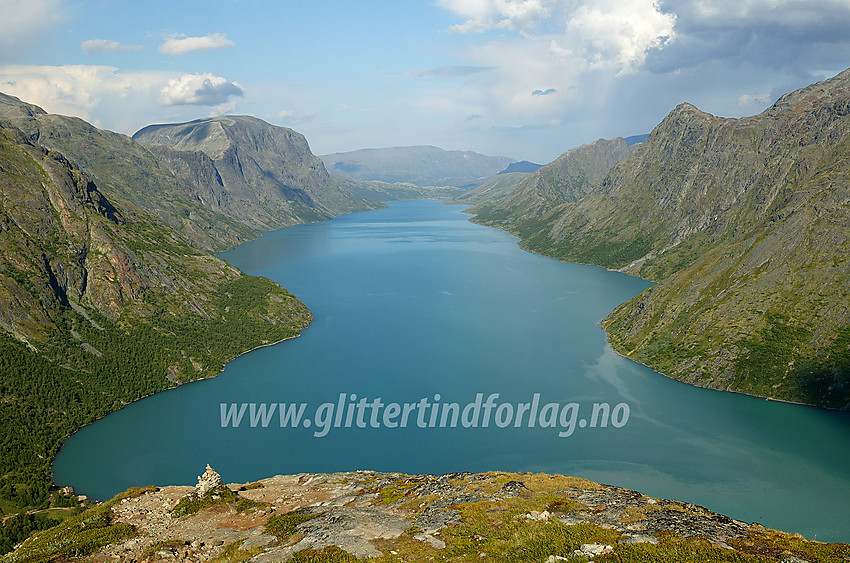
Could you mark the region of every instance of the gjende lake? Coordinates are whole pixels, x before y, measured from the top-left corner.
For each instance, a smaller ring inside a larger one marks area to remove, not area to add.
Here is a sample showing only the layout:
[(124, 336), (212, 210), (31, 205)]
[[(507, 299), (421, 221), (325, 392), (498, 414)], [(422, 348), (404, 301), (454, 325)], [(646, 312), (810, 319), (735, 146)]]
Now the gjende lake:
[(253, 351), (230, 362), (220, 376), (148, 397), (79, 431), (64, 444), (54, 466), (56, 481), (101, 499), (133, 485), (192, 484), (208, 462), (229, 482), (245, 482), (277, 474), (364, 469), (418, 473), (503, 470), (570, 474), (638, 490), (653, 496), (689, 501), (744, 521), (754, 521), (823, 541), (850, 541), (850, 415), (698, 388), (666, 378), (610, 351), (598, 322), (616, 306), (651, 285), (646, 281), (596, 267), (566, 263), (521, 251), (510, 234), (470, 223), (459, 207), (420, 201), (392, 203), (389, 209), (343, 216), (331, 221), (282, 229), (228, 251), (222, 257), (249, 273), (270, 277), (293, 292), (312, 309), (316, 320), (299, 338)]

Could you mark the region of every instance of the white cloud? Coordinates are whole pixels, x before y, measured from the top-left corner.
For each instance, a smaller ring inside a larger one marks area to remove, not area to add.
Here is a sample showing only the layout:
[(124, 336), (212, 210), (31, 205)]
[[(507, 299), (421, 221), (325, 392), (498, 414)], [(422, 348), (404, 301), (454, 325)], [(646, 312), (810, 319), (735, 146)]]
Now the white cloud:
[(662, 47), (671, 40), (674, 34), (675, 15), (661, 12), (657, 0), (600, 0), (580, 7), (572, 13), (567, 23), (565, 36), (554, 41), (561, 47), (566, 43), (566, 49), (577, 55), (592, 68), (606, 68), (624, 72), (632, 71), (643, 63), (649, 50)]
[[(482, 115), (478, 126), (499, 129), (558, 126), (569, 116), (595, 105), (606, 95), (607, 84), (621, 76), (639, 72), (649, 52), (667, 48), (675, 35), (675, 15), (662, 11), (657, 0), (439, 0), (439, 5), (465, 19), (451, 30), (484, 32), (484, 42), (471, 37), (466, 49), (464, 66), (444, 67), (450, 69), (481, 69), (487, 72), (442, 73), (444, 78), (455, 78), (452, 84), (435, 86), (417, 106), (424, 113), (450, 112), (460, 123), (468, 115)], [(487, 30), (515, 30), (514, 34), (497, 33), (487, 34)], [(406, 74), (407, 78), (423, 78), (423, 71)]]
[(295, 110), (282, 110), (273, 114), (268, 114), (263, 118), (267, 121), (274, 124), (290, 127), (313, 121), (317, 118), (318, 114), (316, 111), (310, 110), (297, 111)]
[(92, 111), (107, 99), (112, 101), (125, 99), (132, 95), (135, 99), (150, 94), (152, 85), (157, 81), (162, 82), (164, 77), (163, 73), (119, 73), (115, 67), (87, 65), (45, 66), (23, 65), (0, 66), (0, 91), (16, 96), (25, 101), (41, 106), (48, 112), (71, 115), (89, 119)]
[(81, 48), (86, 54), (103, 53), (112, 53), (128, 51), (138, 51), (143, 49), (143, 47), (139, 45), (126, 45), (114, 40), (97, 39), (83, 41), (81, 44)]
[(557, 6), (558, 2), (551, 0), (438, 0), (437, 5), (467, 19), (463, 23), (450, 27), (451, 31), (458, 33), (478, 33), (494, 29), (504, 29), (524, 31), (529, 31), (535, 27), (539, 19), (549, 16), (552, 8)]
[(273, 114), (269, 114), (265, 117), (267, 121), (278, 121), (285, 120), (294, 116), (296, 111), (290, 110), (282, 110), (278, 112)]
[[(197, 105), (209, 106), (213, 114), (229, 113), (237, 109), (228, 96), (241, 95), (242, 91), (238, 84), (212, 75), (181, 75), (173, 71), (144, 71), (122, 72), (114, 67), (97, 65), (42, 66), (29, 65), (0, 65), (0, 91), (37, 105), (52, 113), (75, 116), (91, 122), (97, 126), (129, 134), (152, 122), (176, 122), (199, 118)], [(165, 102), (182, 105), (169, 105)]]
[(225, 34), (219, 33), (196, 37), (190, 37), (182, 36), (169, 38), (159, 47), (159, 51), (164, 54), (171, 55), (184, 55), (190, 53), (199, 51), (219, 49), (235, 46), (235, 43), (227, 38)]
[(737, 102), (739, 106), (765, 105), (770, 103), (772, 97), (768, 94), (746, 94), (739, 96)]
[(404, 74), (404, 78), (415, 79), (426, 79), (430, 78), (443, 79), (449, 79), (464, 78), (476, 74), (492, 70), (492, 67), (469, 66), (443, 66), (415, 71), (411, 71)]
[(0, 0), (0, 61), (10, 61), (33, 44), (40, 40), (40, 34), (61, 19), (60, 0)]
[(158, 102), (163, 105), (193, 105), (216, 106), (228, 103), (231, 96), (240, 96), (244, 94), (242, 87), (236, 82), (232, 82), (223, 77), (209, 73), (199, 74), (191, 73), (169, 80), (167, 85), (161, 88)]
[(238, 105), (235, 101), (231, 100), (216, 105), (212, 107), (208, 116), (213, 117), (222, 115), (235, 113), (238, 109)]

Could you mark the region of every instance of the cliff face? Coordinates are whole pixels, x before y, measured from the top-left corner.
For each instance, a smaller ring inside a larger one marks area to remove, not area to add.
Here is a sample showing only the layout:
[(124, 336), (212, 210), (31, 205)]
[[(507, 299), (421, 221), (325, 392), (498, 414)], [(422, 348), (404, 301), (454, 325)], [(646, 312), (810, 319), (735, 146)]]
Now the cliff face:
[(192, 314), (207, 318), (211, 317), (210, 297), (219, 287), (243, 277), (242, 273), (220, 260), (187, 246), (178, 235), (156, 221), (143, 210), (126, 206), (116, 207), (90, 178), (61, 154), (30, 143), (22, 133), (13, 129), (0, 128), (0, 241), (3, 251), (0, 261), (0, 278), (5, 299), (0, 310), (0, 325), (18, 339), (30, 343), (46, 341), (58, 309), (69, 308), (77, 312), (90, 310), (114, 322), (125, 317), (147, 317), (164, 313), (177, 315)]
[[(846, 260), (850, 249), (850, 70), (831, 79), (785, 96), (761, 115), (739, 119), (718, 118), (683, 103), (664, 119), (632, 156), (615, 166), (597, 189), (574, 202), (568, 201), (530, 221), (508, 214), (503, 226), (521, 234), (523, 247), (563, 259), (615, 268), (660, 282), (617, 310), (603, 323), (616, 350), (663, 373), (698, 385), (841, 408), (850, 408), (850, 266)], [(485, 213), (482, 220), (502, 224)]]
[(347, 212), (368, 209), (375, 206), (354, 196), (331, 178), (320, 159), (313, 155), (304, 136), (290, 129), (271, 125), (259, 119), (247, 116), (223, 116), (179, 124), (147, 126), (133, 135), (133, 139), (144, 145), (159, 158), (172, 173), (192, 187), (197, 198), (203, 205), (258, 230), (269, 230), (293, 224), (325, 219)]
[(51, 319), (58, 308), (72, 304), (91, 307), (112, 318), (120, 317), (127, 299), (132, 301), (149, 287), (134, 266), (139, 258), (116, 236), (125, 224), (125, 218), (99, 191), (91, 180), (59, 154), (30, 144), (18, 130), (0, 128), (0, 193), (2, 200), (0, 211), (0, 239), (3, 251), (0, 261), (0, 290), (3, 296), (0, 311), (0, 327), (18, 339), (30, 343), (46, 341), (46, 332), (56, 328)]
[(208, 251), (219, 251), (258, 236), (259, 231), (204, 206), (193, 189), (178, 179), (152, 154), (127, 136), (99, 129), (80, 119), (46, 113), (42, 109), (9, 96), (0, 94), (0, 124), (22, 131), (28, 141), (64, 155), (96, 182), (101, 190), (117, 204), (125, 204), (151, 212), (156, 218), (177, 231), (196, 248)]
[[(294, 296), (270, 280), (248, 276), (223, 261), (187, 244), (185, 236), (193, 231), (171, 229), (155, 213), (133, 203), (118, 186), (108, 190), (63, 153), (32, 143), (33, 134), (0, 122), (0, 396), (0, 420), (3, 448), (0, 458), (0, 497), (6, 506), (37, 506), (45, 500), (50, 479), (50, 463), (62, 440), (79, 427), (145, 395), (185, 381), (217, 374), (227, 360), (249, 349), (297, 335), (311, 320), (310, 312)], [(109, 145), (107, 154), (98, 153), (99, 144), (113, 136), (81, 124), (75, 130), (88, 131), (95, 137), (86, 150), (90, 162), (105, 166), (123, 143), (130, 147), (126, 159), (142, 156), (153, 161), (153, 156), (127, 138)], [(166, 202), (158, 210), (164, 214), (176, 201), (167, 199), (167, 192), (147, 191), (142, 184), (140, 199)], [(60, 144), (83, 147), (86, 141), (71, 137)], [(127, 176), (102, 174), (116, 182)], [(143, 171), (137, 163), (129, 170)]]

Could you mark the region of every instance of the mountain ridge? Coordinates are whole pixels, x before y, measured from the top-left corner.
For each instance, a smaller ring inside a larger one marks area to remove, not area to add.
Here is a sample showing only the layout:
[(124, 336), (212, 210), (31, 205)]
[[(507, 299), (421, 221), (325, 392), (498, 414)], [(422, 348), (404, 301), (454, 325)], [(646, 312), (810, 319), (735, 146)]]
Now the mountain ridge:
[(406, 182), (422, 186), (435, 186), (448, 185), (458, 187), (470, 187), (478, 184), (486, 178), (497, 174), (515, 160), (507, 157), (483, 155), (472, 151), (449, 151), (429, 145), (363, 149), (320, 156), (328, 168), (339, 174), (362, 180), (376, 180), (389, 183)]
[[(0, 464), (0, 497), (4, 509), (46, 506), (51, 478), (50, 464), (62, 441), (78, 428), (141, 397), (188, 381), (218, 374), (226, 361), (250, 349), (296, 336), (311, 322), (312, 314), (293, 295), (271, 280), (248, 275), (189, 243), (187, 229), (172, 228), (161, 218), (186, 203), (178, 198), (152, 211), (136, 204), (125, 189), (134, 173), (146, 170), (134, 162), (131, 174), (105, 174), (103, 167), (126, 146), (132, 150), (125, 157), (150, 163), (154, 157), (124, 136), (101, 131), (79, 120), (59, 117), (54, 120), (34, 106), (2, 98), (0, 122), (0, 395), (0, 425), (5, 429)], [(183, 188), (165, 171), (164, 180), (151, 180), (141, 202)], [(78, 152), (90, 140), (86, 161), (97, 176), (56, 147), (63, 144)], [(210, 214), (221, 230), (237, 224), (221, 214)], [(55, 138), (76, 133), (91, 135), (82, 139)], [(10, 124), (15, 119), (28, 126), (25, 132)], [(32, 138), (50, 141), (51, 148), (35, 143)], [(8, 540), (4, 525), (0, 543)], [(102, 181), (117, 183), (104, 189)]]
[(478, 221), (505, 227), (521, 235), (523, 247), (565, 260), (595, 264), (660, 282), (615, 310), (602, 323), (615, 350), (666, 375), (702, 386), (836, 408), (850, 408), (850, 312), (848, 308), (850, 229), (847, 210), (850, 169), (850, 69), (829, 80), (787, 94), (759, 115), (739, 119), (715, 117), (685, 102), (669, 113), (632, 155), (616, 164), (596, 189), (577, 200), (542, 208), (542, 213), (526, 219), (508, 210), (502, 218), (485, 212)]

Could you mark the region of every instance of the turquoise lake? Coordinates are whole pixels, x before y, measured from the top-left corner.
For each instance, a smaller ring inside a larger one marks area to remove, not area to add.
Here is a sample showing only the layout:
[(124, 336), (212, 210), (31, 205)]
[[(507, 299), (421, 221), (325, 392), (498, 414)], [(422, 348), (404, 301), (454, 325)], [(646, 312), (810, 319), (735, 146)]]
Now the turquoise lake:
[[(77, 432), (65, 443), (54, 464), (55, 480), (96, 498), (106, 498), (133, 485), (193, 484), (209, 462), (227, 482), (245, 482), (278, 474), (366, 469), (412, 473), (505, 470), (569, 474), (698, 504), (735, 518), (802, 534), (811, 539), (850, 542), (850, 415), (696, 388), (662, 376), (612, 352), (598, 323), (615, 307), (651, 285), (644, 280), (590, 266), (564, 263), (520, 250), (511, 234), (470, 223), (462, 207), (418, 201), (392, 203), (389, 208), (275, 231), (221, 255), (248, 273), (270, 277), (292, 291), (313, 311), (315, 322), (298, 338), (250, 352), (230, 362), (218, 377), (190, 384), (143, 399)], [(222, 427), (222, 405), (306, 404), (298, 427), (281, 427), (278, 413), (252, 427), (247, 409), (238, 427)], [(388, 404), (411, 405), (406, 428)], [(534, 428), (527, 424), (535, 394), (538, 398)], [(452, 427), (453, 408), (442, 404), (458, 403), (457, 425)], [(339, 395), (344, 394), (343, 414), (337, 421)], [(483, 403), (493, 394), (486, 421)], [(602, 405), (592, 426), (594, 403)], [(519, 428), (514, 421), (525, 408)], [(434, 401), (441, 405), (432, 419)]]

